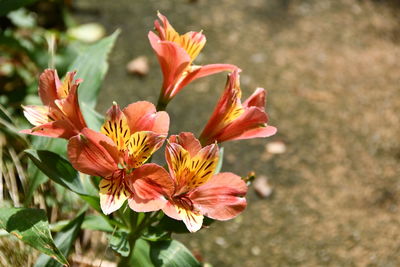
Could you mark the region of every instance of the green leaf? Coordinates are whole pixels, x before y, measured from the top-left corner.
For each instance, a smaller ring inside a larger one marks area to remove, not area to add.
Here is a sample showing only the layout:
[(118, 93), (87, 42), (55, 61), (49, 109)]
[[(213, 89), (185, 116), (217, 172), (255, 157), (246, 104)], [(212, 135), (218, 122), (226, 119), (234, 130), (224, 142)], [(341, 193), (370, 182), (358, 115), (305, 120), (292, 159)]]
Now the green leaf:
[(79, 174), (71, 165), (66, 159), (53, 152), (48, 151), (44, 150), (36, 150), (30, 149), (25, 151), (34, 164), (45, 174), (52, 180), (57, 183), (71, 190), (72, 191), (81, 195), (85, 195), (86, 193), (82, 185)]
[(171, 238), (171, 232), (165, 231), (165, 230), (158, 227), (150, 226), (149, 226), (147, 230), (143, 235), (142, 238), (146, 240), (154, 242), (157, 241), (166, 240)]
[(181, 266), (190, 267), (200, 267), (201, 265), (195, 258), (189, 250), (181, 243), (175, 240), (165, 240), (167, 241), (162, 241), (150, 243), (150, 256), (152, 261), (155, 266), (166, 267), (183, 267)]
[(152, 267), (156, 266), (152, 263), (150, 256), (150, 244), (146, 240), (139, 238), (141, 239), (137, 239), (135, 245), (132, 257), (130, 261), (131, 266), (139, 266)]
[(33, 3), (37, 1), (38, 0), (0, 0), (0, 16), (3, 16), (10, 12), (10, 11), (15, 10), (19, 8)]
[(82, 228), (86, 229), (95, 230), (106, 232), (110, 232), (109, 233), (113, 232), (113, 228), (107, 221), (104, 217), (96, 215), (87, 215), (83, 223)]
[(24, 206), (28, 206), (34, 193), (39, 186), (44, 183), (48, 180), (48, 177), (41, 172), (34, 164), (31, 160), (28, 163), (28, 167), (27, 171), (29, 180), (28, 190), (25, 196), (24, 202)]
[(0, 208), (0, 228), (4, 229), (15, 236), (22, 241), (40, 251), (54, 258), (62, 264), (69, 265), (65, 257), (55, 245), (50, 232), (47, 217), (45, 211), (39, 209), (21, 208)]
[(108, 236), (109, 240), (109, 244), (112, 249), (121, 255), (121, 256), (126, 257), (128, 256), (130, 251), (130, 247), (128, 239), (128, 233), (124, 232), (116, 232), (112, 235), (110, 235)]
[(83, 102), (82, 104), (81, 102), (81, 110), (85, 111), (85, 120), (89, 128), (94, 130), (99, 132), (102, 125), (104, 122), (104, 116), (103, 116), (97, 112), (91, 107), (87, 104)]
[[(56, 245), (63, 254), (67, 257), (71, 249), (71, 248), (75, 241), (81, 228), (82, 223), (85, 217), (85, 211), (83, 211), (73, 220), (68, 223), (55, 237), (54, 241)], [(57, 262), (52, 258), (46, 255), (42, 254), (35, 263), (35, 267), (50, 267), (63, 266)]]
[(219, 150), (219, 159), (215, 170), (215, 174), (217, 174), (221, 171), (223, 163), (224, 149), (222, 146)]
[[(99, 90), (108, 68), (107, 58), (113, 46), (120, 31), (118, 30), (111, 35), (91, 45), (78, 55), (74, 62), (69, 67), (70, 70), (77, 70), (77, 77), (83, 79), (83, 81), (79, 88), (79, 98), (81, 103), (85, 103), (89, 106), (93, 108), (95, 107)], [(84, 108), (82, 110), (85, 119), (89, 116)]]

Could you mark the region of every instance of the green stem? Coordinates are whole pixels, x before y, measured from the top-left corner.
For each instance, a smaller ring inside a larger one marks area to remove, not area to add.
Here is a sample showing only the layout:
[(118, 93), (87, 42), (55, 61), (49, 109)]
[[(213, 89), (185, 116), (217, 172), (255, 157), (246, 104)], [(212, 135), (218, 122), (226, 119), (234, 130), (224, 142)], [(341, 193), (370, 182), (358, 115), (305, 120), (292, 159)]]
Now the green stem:
[(158, 100), (156, 108), (157, 111), (165, 111), (168, 104), (168, 101), (165, 101), (163, 94), (163, 91), (161, 90)]

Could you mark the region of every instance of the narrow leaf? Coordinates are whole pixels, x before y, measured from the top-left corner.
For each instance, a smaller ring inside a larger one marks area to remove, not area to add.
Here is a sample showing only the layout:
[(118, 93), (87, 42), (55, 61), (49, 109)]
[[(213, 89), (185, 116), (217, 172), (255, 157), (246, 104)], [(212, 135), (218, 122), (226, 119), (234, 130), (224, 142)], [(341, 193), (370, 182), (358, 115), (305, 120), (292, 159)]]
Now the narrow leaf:
[[(108, 68), (107, 58), (113, 46), (120, 31), (118, 30), (111, 35), (99, 41), (85, 49), (82, 53), (79, 54), (73, 63), (69, 67), (70, 70), (77, 70), (77, 76), (85, 81), (79, 87), (79, 96), (80, 102), (84, 103), (93, 108), (95, 107), (99, 90)], [(85, 118), (88, 116), (85, 111), (85, 109), (82, 110)]]
[(34, 164), (45, 174), (51, 179), (55, 182), (67, 188), (76, 193), (80, 194), (84, 194), (86, 193), (84, 189), (80, 180), (79, 174), (71, 165), (67, 160), (56, 153), (44, 150), (36, 150), (30, 149), (25, 151)]
[(54, 258), (63, 265), (68, 265), (67, 260), (54, 243), (49, 228), (49, 226), (45, 210), (25, 208), (0, 208), (0, 228), (4, 229), (8, 232), (12, 234), (25, 243), (46, 254)]
[(133, 253), (131, 258), (130, 261), (131, 266), (141, 266), (152, 267), (156, 266), (152, 263), (150, 256), (150, 243), (145, 240), (140, 238), (136, 241)]
[[(68, 223), (56, 236), (54, 240), (55, 244), (64, 255), (66, 258), (70, 252), (71, 248), (75, 241), (81, 228), (82, 223), (85, 217), (85, 212), (81, 212), (76, 218)], [(58, 267), (62, 265), (49, 256), (42, 254), (35, 263), (34, 267)]]

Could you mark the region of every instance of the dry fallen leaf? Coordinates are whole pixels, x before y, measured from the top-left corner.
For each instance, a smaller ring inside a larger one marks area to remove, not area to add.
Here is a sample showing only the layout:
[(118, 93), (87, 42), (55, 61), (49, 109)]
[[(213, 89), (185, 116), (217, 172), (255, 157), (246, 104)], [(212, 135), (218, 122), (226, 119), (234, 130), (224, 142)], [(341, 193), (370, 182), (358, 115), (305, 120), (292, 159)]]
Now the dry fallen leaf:
[(129, 73), (134, 74), (141, 76), (144, 76), (148, 74), (149, 70), (149, 65), (148, 60), (146, 56), (140, 56), (132, 60), (127, 64), (126, 68)]

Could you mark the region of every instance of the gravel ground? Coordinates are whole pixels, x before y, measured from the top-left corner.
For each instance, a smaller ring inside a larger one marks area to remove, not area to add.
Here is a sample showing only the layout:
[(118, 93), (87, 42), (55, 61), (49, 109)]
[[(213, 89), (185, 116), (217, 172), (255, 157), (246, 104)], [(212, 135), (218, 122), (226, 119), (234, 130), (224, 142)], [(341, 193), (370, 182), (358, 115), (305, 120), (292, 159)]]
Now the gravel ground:
[[(115, 99), (122, 107), (137, 100), (156, 101), (161, 81), (161, 74), (147, 39), (147, 33), (151, 28), (158, 9), (165, 14), (179, 32), (203, 29), (207, 37), (207, 44), (197, 63), (232, 63), (242, 67), (242, 87), (245, 97), (257, 87), (265, 87), (268, 91), (268, 109), (271, 125), (278, 126), (279, 132), (274, 138), (226, 143), (224, 170), (246, 175), (250, 169), (268, 177), (274, 192), (269, 199), (260, 199), (250, 189), (248, 209), (237, 218), (228, 222), (215, 223), (208, 229), (195, 234), (176, 236), (193, 251), (214, 266), (398, 266), (400, 262), (400, 226), (399, 222), (400, 184), (399, 176), (400, 166), (400, 92), (399, 88), (400, 46), (400, 18), (396, 1), (317, 0), (301, 1), (282, 0), (214, 1), (210, 0), (184, 1), (126, 0), (113, 1), (77, 0), (75, 17), (81, 22), (100, 22), (111, 32), (117, 28), (123, 30), (111, 58), (110, 70), (100, 97), (99, 111), (104, 112)], [(226, 77), (222, 74), (201, 79), (189, 86), (173, 100), (168, 110), (172, 119), (171, 134), (182, 130), (199, 132), (205, 123), (223, 88)], [(142, 55), (149, 57), (151, 70), (145, 78), (137, 78), (126, 73), (125, 66), (131, 59)], [(281, 140), (287, 146), (284, 154), (270, 154), (266, 145)]]

